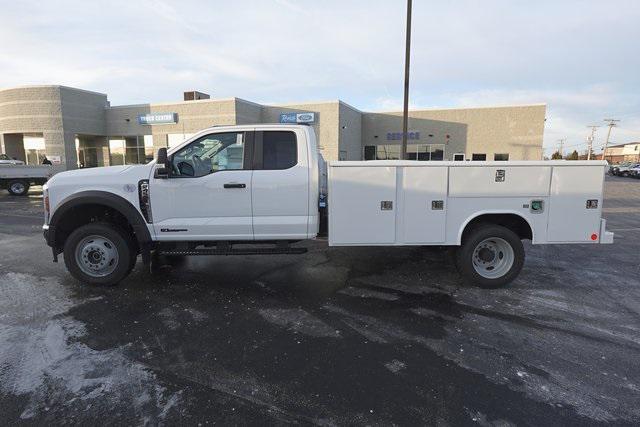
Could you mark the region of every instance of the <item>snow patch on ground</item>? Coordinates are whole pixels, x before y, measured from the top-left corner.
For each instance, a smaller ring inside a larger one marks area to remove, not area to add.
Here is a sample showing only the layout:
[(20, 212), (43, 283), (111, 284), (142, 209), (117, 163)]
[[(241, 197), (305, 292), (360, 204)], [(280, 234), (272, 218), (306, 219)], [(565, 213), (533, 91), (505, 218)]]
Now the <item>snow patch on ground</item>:
[(181, 402), (180, 393), (170, 393), (159, 384), (154, 373), (143, 365), (126, 358), (123, 348), (95, 350), (78, 341), (86, 332), (83, 324), (64, 314), (76, 304), (62, 285), (55, 278), (41, 278), (32, 275), (11, 273), (0, 276), (0, 392), (24, 397), (25, 407), (20, 418), (29, 419), (60, 406), (77, 409), (80, 414), (93, 405), (99, 404), (101, 408), (130, 407), (143, 423), (162, 421), (169, 411)]
[(396, 359), (392, 360), (392, 361), (385, 363), (385, 367), (390, 371), (394, 373), (397, 373), (406, 368), (406, 364), (403, 362)]

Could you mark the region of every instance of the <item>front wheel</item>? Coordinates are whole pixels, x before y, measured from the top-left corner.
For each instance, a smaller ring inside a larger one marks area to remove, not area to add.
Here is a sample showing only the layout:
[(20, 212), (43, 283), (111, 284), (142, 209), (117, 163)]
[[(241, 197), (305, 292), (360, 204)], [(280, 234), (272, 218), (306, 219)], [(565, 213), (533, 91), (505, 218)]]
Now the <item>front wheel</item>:
[(82, 282), (94, 285), (113, 285), (125, 278), (130, 272), (136, 260), (136, 251), (131, 237), (120, 228), (111, 224), (97, 222), (84, 225), (73, 231), (66, 241), (64, 248), (64, 259), (66, 267), (75, 278)]
[(465, 238), (456, 254), (456, 265), (460, 274), (466, 282), (485, 288), (497, 288), (508, 284), (517, 277), (524, 263), (525, 253), (521, 239), (510, 229), (496, 225), (488, 224), (478, 226)]

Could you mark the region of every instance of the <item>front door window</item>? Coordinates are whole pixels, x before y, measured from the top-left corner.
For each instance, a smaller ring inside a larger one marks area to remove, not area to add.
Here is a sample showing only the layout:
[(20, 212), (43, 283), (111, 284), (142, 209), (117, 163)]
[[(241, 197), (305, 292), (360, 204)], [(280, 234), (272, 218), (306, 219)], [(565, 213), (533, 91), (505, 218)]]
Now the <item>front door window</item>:
[(203, 137), (191, 143), (177, 152), (172, 156), (172, 175), (183, 177), (199, 177), (223, 170), (239, 170), (243, 169), (244, 157), (244, 133), (240, 132), (229, 132), (225, 133), (211, 134)]

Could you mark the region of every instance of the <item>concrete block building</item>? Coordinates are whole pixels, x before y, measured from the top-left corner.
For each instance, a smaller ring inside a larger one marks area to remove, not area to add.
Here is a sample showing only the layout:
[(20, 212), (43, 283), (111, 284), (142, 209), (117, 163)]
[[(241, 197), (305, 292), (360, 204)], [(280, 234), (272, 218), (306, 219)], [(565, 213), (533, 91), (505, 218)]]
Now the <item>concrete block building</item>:
[[(150, 161), (159, 147), (173, 147), (200, 130), (215, 125), (292, 122), (306, 122), (315, 128), (322, 153), (327, 160), (356, 160), (395, 159), (399, 157), (402, 134), (402, 112), (363, 112), (339, 100), (334, 101), (277, 105), (264, 105), (237, 98), (213, 99), (201, 92), (185, 92), (183, 100), (177, 102), (111, 106), (106, 94), (62, 86), (27, 86), (0, 90), (0, 151), (30, 164), (38, 164), (46, 156), (61, 169), (143, 163)], [(415, 110), (409, 112), (408, 152), (410, 158), (425, 161), (452, 160), (540, 160), (543, 155), (542, 145), (546, 108), (544, 104), (511, 106)]]

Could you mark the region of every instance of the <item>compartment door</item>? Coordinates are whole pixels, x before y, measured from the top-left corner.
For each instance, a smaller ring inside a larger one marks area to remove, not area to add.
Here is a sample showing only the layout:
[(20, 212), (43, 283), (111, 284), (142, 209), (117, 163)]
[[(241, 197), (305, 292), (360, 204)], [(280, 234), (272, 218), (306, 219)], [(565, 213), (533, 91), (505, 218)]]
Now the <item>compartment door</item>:
[[(602, 166), (592, 167), (586, 166), (555, 166), (552, 173), (547, 239), (550, 242), (586, 242), (597, 243), (599, 239), (604, 174)], [(597, 200), (597, 208), (587, 209), (587, 200)], [(595, 240), (591, 240), (593, 233), (599, 237)]]
[(376, 245), (391, 244), (395, 243), (396, 203), (396, 167), (362, 166), (354, 167), (331, 167), (329, 178), (329, 245)]
[(398, 239), (401, 243), (414, 244), (444, 243), (445, 239), (446, 212), (447, 206), (447, 191), (448, 167), (437, 167), (424, 166), (420, 167), (403, 167), (401, 199), (398, 229), (401, 234)]

